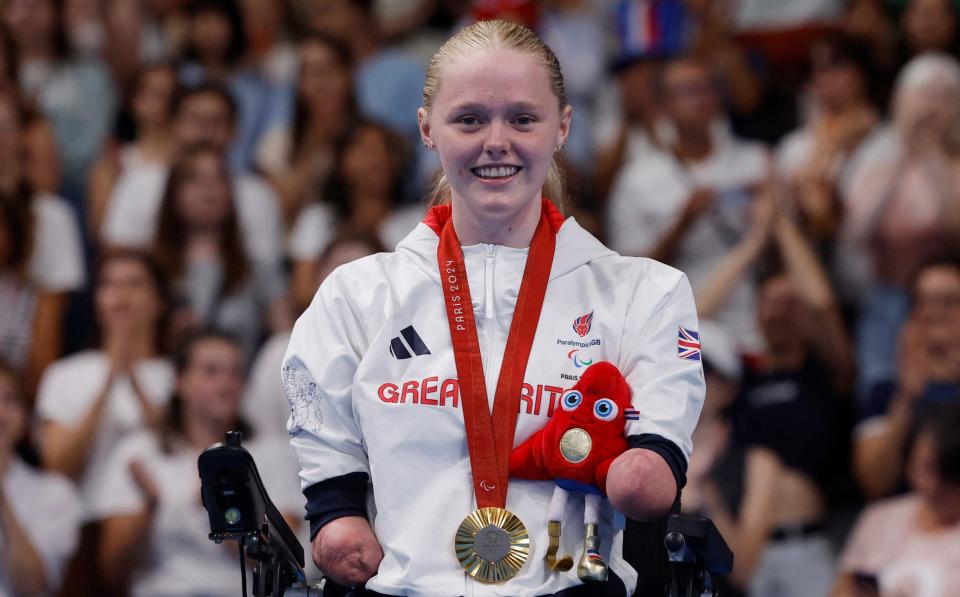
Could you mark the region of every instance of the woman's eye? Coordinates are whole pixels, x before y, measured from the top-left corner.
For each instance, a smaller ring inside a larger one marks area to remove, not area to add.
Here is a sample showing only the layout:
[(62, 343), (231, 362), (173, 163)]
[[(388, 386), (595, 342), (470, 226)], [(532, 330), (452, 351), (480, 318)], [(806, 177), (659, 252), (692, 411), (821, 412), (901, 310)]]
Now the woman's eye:
[(571, 390), (564, 394), (562, 398), (562, 408), (567, 411), (571, 411), (576, 409), (582, 401), (582, 395), (579, 391)]
[(594, 406), (594, 414), (597, 419), (604, 421), (610, 421), (617, 417), (618, 411), (618, 407), (613, 401), (608, 398), (604, 398), (597, 401)]

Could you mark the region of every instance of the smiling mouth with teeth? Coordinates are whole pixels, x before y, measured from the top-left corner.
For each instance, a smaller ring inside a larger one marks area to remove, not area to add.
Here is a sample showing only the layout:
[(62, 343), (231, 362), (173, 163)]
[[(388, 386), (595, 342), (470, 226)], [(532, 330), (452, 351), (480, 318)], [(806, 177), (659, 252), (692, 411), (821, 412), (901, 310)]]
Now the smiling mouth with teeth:
[(506, 178), (514, 175), (522, 169), (517, 166), (488, 166), (484, 167), (479, 167), (471, 169), (474, 174), (484, 179), (491, 179)]

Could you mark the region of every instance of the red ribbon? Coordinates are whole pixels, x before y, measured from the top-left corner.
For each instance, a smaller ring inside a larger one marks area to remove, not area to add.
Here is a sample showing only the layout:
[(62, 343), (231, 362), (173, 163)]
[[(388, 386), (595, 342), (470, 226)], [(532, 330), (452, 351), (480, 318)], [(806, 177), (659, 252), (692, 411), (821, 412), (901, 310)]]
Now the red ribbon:
[(513, 446), (523, 381), (545, 294), (554, 255), (556, 230), (563, 219), (549, 201), (543, 200), (541, 216), (532, 240), (509, 333), (496, 390), (492, 418), (489, 409), (482, 361), (467, 276), (460, 243), (450, 217), (442, 226), (437, 256), (456, 365), (475, 494), (478, 507), (505, 507), (509, 470), (509, 459)]

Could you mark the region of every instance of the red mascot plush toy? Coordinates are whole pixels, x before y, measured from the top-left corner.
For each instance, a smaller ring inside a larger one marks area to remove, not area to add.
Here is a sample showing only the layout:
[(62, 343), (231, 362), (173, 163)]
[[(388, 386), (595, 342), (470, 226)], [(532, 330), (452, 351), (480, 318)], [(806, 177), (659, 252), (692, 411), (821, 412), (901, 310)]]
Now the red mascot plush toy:
[(584, 521), (586, 526), (584, 550), (578, 565), (578, 576), (585, 581), (604, 581), (607, 577), (607, 566), (599, 552), (598, 522), (600, 501), (606, 494), (606, 477), (613, 460), (628, 448), (624, 433), (626, 421), (639, 416), (631, 406), (630, 388), (620, 371), (609, 362), (598, 362), (588, 368), (574, 387), (562, 394), (560, 407), (546, 425), (513, 450), (510, 460), (510, 475), (518, 478), (536, 480), (554, 480), (557, 485), (548, 513), (549, 546), (546, 560), (552, 570), (569, 570), (572, 566), (572, 557), (556, 558), (561, 531), (560, 522), (570, 492), (585, 493)]

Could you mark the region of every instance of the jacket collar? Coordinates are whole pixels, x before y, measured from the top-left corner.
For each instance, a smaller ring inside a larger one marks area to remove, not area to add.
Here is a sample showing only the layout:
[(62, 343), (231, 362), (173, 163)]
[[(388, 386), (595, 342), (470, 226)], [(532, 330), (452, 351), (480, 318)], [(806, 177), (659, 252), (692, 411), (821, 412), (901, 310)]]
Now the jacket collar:
[[(551, 280), (566, 274), (580, 266), (601, 258), (616, 256), (615, 252), (605, 246), (577, 223), (575, 218), (565, 218), (550, 201), (544, 199), (544, 208), (551, 223), (557, 231), (556, 248), (550, 276)], [(439, 284), (440, 279), (437, 261), (437, 250), (439, 243), (439, 231), (450, 216), (451, 210), (450, 205), (434, 206), (429, 210), (425, 219), (397, 245), (397, 253), (405, 256)]]

